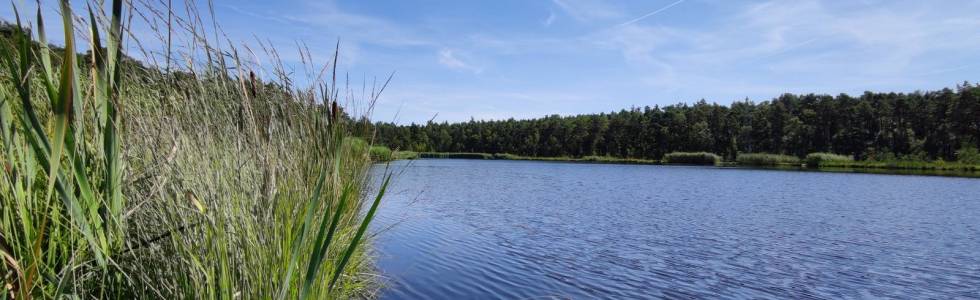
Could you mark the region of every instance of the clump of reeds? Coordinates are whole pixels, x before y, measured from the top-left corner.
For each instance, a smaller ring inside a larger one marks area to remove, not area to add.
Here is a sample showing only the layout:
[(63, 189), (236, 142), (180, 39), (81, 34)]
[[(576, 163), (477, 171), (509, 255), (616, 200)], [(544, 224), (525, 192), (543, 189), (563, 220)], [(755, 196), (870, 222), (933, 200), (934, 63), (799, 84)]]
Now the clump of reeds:
[(377, 162), (385, 162), (393, 160), (393, 153), (391, 149), (387, 147), (383, 146), (375, 145), (376, 146), (371, 146), (369, 151), (372, 159)]
[(422, 152), (418, 154), (420, 158), (441, 158), (464, 159), (494, 159), (493, 154), (485, 153), (454, 153), (432, 152)]
[(720, 162), (721, 160), (720, 156), (712, 153), (702, 152), (672, 152), (665, 155), (662, 160), (664, 164), (680, 164), (703, 165), (714, 165)]
[(767, 166), (790, 165), (794, 165), (799, 166), (801, 163), (801, 159), (795, 156), (765, 153), (739, 153), (736, 158), (736, 162), (740, 165), (755, 166)]
[[(195, 15), (177, 17), (172, 6), (161, 12), (152, 7), (125, 7), (125, 1), (113, 0), (107, 17), (95, 2), (86, 14), (90, 52), (77, 55), (75, 16), (67, 0), (59, 2), (66, 45), (59, 56), (48, 47), (40, 8), (31, 31), (17, 18), (17, 29), (9, 39), (2, 39), (0, 85), (0, 150), (3, 156), (0, 171), (0, 298), (206, 298), (217, 299), (348, 298), (364, 294), (372, 284), (366, 247), (367, 230), (391, 177), (386, 175), (378, 193), (368, 194), (365, 188), (370, 164), (369, 143), (351, 138), (371, 134), (354, 132), (353, 120), (342, 107), (340, 95), (351, 95), (336, 86), (336, 75), (314, 74), (309, 87), (294, 87), (281, 62), (273, 65), (274, 80), (264, 81), (254, 74), (267, 67), (242, 60), (239, 49), (209, 40)], [(166, 53), (166, 64), (146, 67), (124, 55), (124, 36), (131, 36), (123, 25), (126, 11), (134, 11), (142, 18), (166, 17), (163, 35), (186, 37), (186, 53)], [(365, 98), (369, 108), (384, 88), (383, 84)], [(276, 50), (263, 45), (269, 57), (278, 57)], [(183, 11), (197, 12), (192, 1)], [(301, 52), (307, 64), (311, 55)]]
[(522, 158), (520, 156), (508, 153), (494, 153), (492, 155), (494, 159), (507, 160), (518, 160)]
[(853, 157), (838, 154), (818, 152), (819, 153), (811, 153), (806, 156), (805, 159), (806, 166), (810, 168), (818, 168), (823, 166), (827, 166), (833, 164), (844, 164), (849, 163), (854, 161)]
[(409, 159), (407, 160), (418, 159), (419, 157), (419, 153), (414, 151), (403, 151), (399, 150), (397, 151), (393, 151), (393, 159), (398, 160), (404, 160)]

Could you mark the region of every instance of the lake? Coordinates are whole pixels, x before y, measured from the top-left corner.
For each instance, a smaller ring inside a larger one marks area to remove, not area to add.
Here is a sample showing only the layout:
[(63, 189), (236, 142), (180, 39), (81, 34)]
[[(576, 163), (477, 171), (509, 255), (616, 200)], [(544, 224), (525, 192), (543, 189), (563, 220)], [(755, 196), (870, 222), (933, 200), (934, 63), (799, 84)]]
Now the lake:
[[(377, 265), (386, 285), (381, 299), (503, 299), (768, 298), (818, 299), (853, 298), (980, 298), (980, 179), (674, 166), (591, 164), (550, 162), (424, 159), (392, 162), (396, 175), (372, 228)], [(372, 172), (379, 176), (384, 165), (376, 165)]]

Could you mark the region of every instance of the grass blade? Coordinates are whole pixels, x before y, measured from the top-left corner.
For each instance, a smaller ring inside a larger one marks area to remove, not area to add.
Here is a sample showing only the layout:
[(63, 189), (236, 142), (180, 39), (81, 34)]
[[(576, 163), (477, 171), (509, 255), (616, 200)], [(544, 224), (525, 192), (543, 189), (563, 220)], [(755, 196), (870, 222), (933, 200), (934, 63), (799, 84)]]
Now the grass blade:
[(356, 233), (343, 256), (335, 271), (332, 279), (328, 287), (331, 290), (341, 276), (346, 265), (349, 261), (360, 241), (366, 231), (369, 224), (373, 218), (390, 181), (392, 175), (388, 173), (385, 177), (379, 191)]

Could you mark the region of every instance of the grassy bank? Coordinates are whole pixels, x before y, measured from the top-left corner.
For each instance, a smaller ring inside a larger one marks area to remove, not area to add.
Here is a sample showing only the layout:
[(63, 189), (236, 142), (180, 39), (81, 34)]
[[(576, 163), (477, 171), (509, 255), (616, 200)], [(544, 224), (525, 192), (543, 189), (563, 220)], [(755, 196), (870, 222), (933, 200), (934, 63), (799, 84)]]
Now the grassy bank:
[(701, 165), (717, 165), (723, 160), (717, 155), (712, 153), (700, 152), (672, 152), (664, 155), (663, 162), (666, 164), (678, 164)]
[(407, 160), (425, 158), (441, 158), (464, 159), (501, 160), (549, 161), (562, 162), (606, 163), (635, 164), (661, 164), (656, 160), (651, 160), (597, 156), (588, 156), (576, 158), (570, 157), (541, 157), (521, 156), (503, 153), (449, 153), (427, 152), (401, 151), (394, 151), (393, 158), (397, 160)]
[(980, 165), (955, 162), (933, 161), (906, 161), (896, 160), (894, 161), (835, 161), (821, 162), (818, 168), (825, 169), (879, 169), (883, 170), (936, 171), (952, 171), (975, 172), (980, 172)]
[(675, 164), (708, 165), (727, 167), (769, 168), (773, 167), (795, 169), (804, 168), (825, 171), (903, 174), (914, 174), (975, 177), (980, 174), (980, 164), (960, 162), (926, 161), (856, 161), (847, 156), (825, 153), (813, 153), (802, 159), (794, 156), (763, 153), (738, 154), (735, 161), (722, 161), (718, 156), (708, 153), (673, 153), (666, 155), (664, 161), (610, 157), (590, 156), (577, 158), (569, 157), (532, 157), (498, 153), (444, 153), (401, 151), (394, 151), (392, 156), (393, 160), (406, 160), (424, 158), (434, 158), (545, 161), (626, 164)]
[[(60, 2), (60, 22), (41, 18), (40, 9), (33, 29), (12, 31), (0, 41), (2, 68), (0, 75), (0, 153), (3, 157), (0, 173), (0, 277), (0, 298), (142, 298), (185, 299), (349, 298), (365, 295), (373, 285), (365, 231), (385, 190), (369, 195), (364, 189), (370, 165), (370, 146), (351, 137), (369, 135), (352, 131), (353, 125), (336, 95), (349, 94), (324, 77), (314, 80), (308, 88), (292, 86), (287, 76), (265, 82), (254, 73), (289, 74), (279, 62), (268, 66), (240, 59), (239, 50), (194, 33), (209, 32), (190, 16), (177, 16), (162, 35), (182, 36), (189, 43), (172, 47), (186, 52), (167, 53), (165, 64), (145, 66), (124, 56), (124, 23), (131, 8), (115, 0), (104, 17), (100, 10), (73, 14), (67, 1)], [(47, 47), (42, 24), (58, 24), (66, 34), (64, 51)], [(90, 33), (92, 49), (76, 49), (78, 31)], [(86, 27), (77, 27), (71, 16), (87, 16)], [(201, 58), (184, 61), (170, 61), (170, 57)], [(277, 57), (274, 49), (265, 49), (267, 57)], [(373, 92), (367, 102), (378, 98)]]
[(801, 163), (801, 159), (795, 156), (764, 153), (739, 153), (736, 158), (737, 165), (744, 166), (800, 166)]

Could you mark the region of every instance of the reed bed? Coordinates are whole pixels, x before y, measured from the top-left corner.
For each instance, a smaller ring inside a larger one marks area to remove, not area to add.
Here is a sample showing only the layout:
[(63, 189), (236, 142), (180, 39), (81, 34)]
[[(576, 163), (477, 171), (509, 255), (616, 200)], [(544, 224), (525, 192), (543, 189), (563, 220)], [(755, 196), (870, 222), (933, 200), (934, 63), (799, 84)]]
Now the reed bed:
[(679, 164), (702, 165), (716, 165), (721, 161), (721, 157), (713, 153), (701, 152), (673, 152), (664, 155), (663, 159), (663, 163), (668, 164)]
[[(18, 15), (16, 31), (2, 41), (0, 81), (0, 150), (3, 156), (0, 182), (0, 298), (89, 298), (326, 299), (368, 296), (376, 286), (370, 268), (367, 229), (385, 192), (391, 174), (387, 172), (379, 191), (369, 194), (366, 187), (370, 157), (370, 144), (353, 136), (371, 137), (371, 133), (355, 132), (353, 102), (367, 102), (366, 115), (385, 85), (378, 85), (360, 100), (336, 84), (336, 53), (331, 67), (313, 68), (308, 50), (301, 53), (313, 74), (308, 87), (296, 87), (280, 61), (264, 65), (242, 59), (243, 50), (207, 39), (193, 3), (181, 10), (169, 7), (163, 13), (150, 6), (133, 7), (121, 0), (112, 1), (106, 14), (98, 1), (85, 13), (75, 14), (67, 0), (59, 2), (66, 43), (60, 54), (48, 47), (40, 8), (31, 28)], [(134, 14), (148, 19), (167, 15), (163, 36), (185, 36), (188, 45), (167, 49), (165, 65), (146, 66), (125, 56), (129, 33), (124, 25)], [(78, 54), (78, 37), (85, 36), (91, 48), (83, 55)], [(267, 56), (278, 57), (277, 49), (263, 47)], [(277, 74), (265, 81), (255, 73)], [(176, 11), (189, 11), (189, 15), (178, 17)]]
[(404, 151), (396, 150), (398, 151), (393, 151), (393, 152), (392, 156), (393, 160), (409, 160), (421, 158), (418, 152), (412, 151)]
[(483, 153), (452, 153), (430, 152), (422, 152), (418, 154), (420, 158), (441, 158), (464, 159), (494, 159), (493, 154)]
[(799, 166), (801, 163), (801, 159), (795, 156), (765, 153), (739, 153), (736, 158), (737, 165), (750, 166), (768, 166), (791, 165)]
[(830, 153), (826, 153), (821, 152), (817, 153), (811, 153), (806, 156), (804, 160), (807, 167), (812, 168), (826, 167), (833, 166), (839, 166), (842, 164), (846, 164), (853, 163), (854, 161), (853, 157)]
[(396, 151), (394, 155), (395, 159), (408, 159), (427, 158), (450, 159), (471, 159), (494, 160), (515, 160), (538, 161), (571, 162), (599, 163), (622, 164), (660, 164), (660, 161), (652, 160), (629, 158), (619, 158), (607, 156), (560, 157), (545, 157), (523, 156), (507, 153), (456, 153), (426, 152)]
[(900, 170), (919, 171), (951, 171), (974, 172), (980, 172), (980, 165), (960, 162), (930, 161), (888, 160), (890, 161), (823, 161), (818, 165), (822, 168), (862, 169)]
[(369, 152), (372, 159), (377, 162), (385, 162), (390, 161), (394, 159), (393, 155), (393, 151), (389, 148), (384, 146), (376, 146), (378, 145), (369, 147)]

